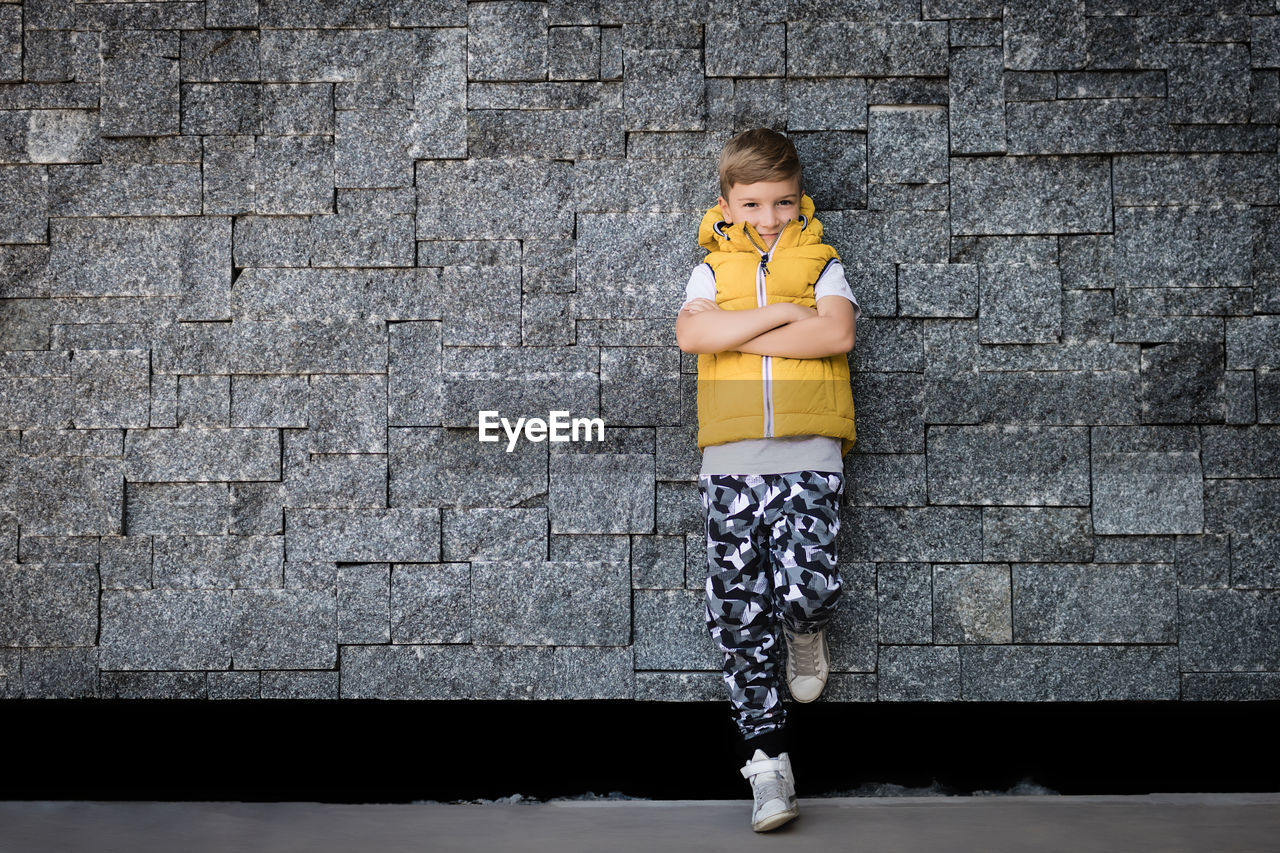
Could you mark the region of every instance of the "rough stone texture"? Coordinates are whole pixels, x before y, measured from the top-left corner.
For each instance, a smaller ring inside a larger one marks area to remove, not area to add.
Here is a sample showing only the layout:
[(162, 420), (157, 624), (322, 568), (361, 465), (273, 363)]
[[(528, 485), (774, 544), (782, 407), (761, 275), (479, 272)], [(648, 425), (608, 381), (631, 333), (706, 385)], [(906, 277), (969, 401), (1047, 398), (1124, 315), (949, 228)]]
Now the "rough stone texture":
[[(1234, 3), (1220, 16), (1181, 4), (1025, 0), (770, 6), (764, 15), (591, 3), (0, 3), (0, 698), (599, 699), (724, 702), (721, 659), (704, 626), (705, 541), (696, 481), (696, 356), (678, 351), (673, 328), (724, 142), (752, 125), (788, 132), (802, 155), (807, 188), (863, 311), (851, 363), (858, 420), (839, 541), (844, 600), (832, 623), (831, 701), (1275, 700), (1280, 697), (1280, 16), (1269, 2)], [(602, 418), (604, 441), (477, 440), (480, 410), (509, 419)]]

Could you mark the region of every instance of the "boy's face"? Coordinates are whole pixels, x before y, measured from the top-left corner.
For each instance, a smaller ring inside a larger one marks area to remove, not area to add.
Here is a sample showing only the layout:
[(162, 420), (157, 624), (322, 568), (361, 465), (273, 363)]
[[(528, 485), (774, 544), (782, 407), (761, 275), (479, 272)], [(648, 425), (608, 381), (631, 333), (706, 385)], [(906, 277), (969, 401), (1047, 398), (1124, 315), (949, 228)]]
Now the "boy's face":
[(769, 246), (773, 245), (786, 223), (798, 217), (801, 197), (798, 176), (782, 181), (764, 181), (748, 184), (739, 183), (730, 187), (728, 200), (723, 196), (719, 196), (719, 204), (727, 222), (731, 224), (742, 222), (750, 223)]

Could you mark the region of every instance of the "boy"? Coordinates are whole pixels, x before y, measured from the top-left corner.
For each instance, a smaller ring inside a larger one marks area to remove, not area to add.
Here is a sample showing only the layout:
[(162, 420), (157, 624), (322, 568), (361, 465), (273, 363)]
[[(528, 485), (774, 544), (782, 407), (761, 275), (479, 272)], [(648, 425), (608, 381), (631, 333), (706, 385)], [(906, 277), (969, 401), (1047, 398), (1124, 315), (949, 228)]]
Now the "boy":
[(737, 135), (724, 146), (719, 167), (721, 196), (700, 222), (699, 243), (710, 253), (691, 275), (675, 329), (681, 350), (698, 354), (698, 448), (704, 452), (699, 479), (707, 542), (706, 619), (711, 638), (724, 653), (723, 672), (746, 763), (740, 771), (753, 787), (752, 829), (772, 830), (799, 815), (786, 737), (786, 713), (777, 688), (782, 639), (786, 640), (786, 678), (793, 700), (809, 703), (820, 696), (830, 670), (825, 632), (841, 593), (835, 546), (844, 486), (842, 459), (857, 439), (847, 357), (854, 344), (858, 308), (835, 250), (824, 243), (812, 200), (803, 193), (801, 165), (790, 139), (759, 127)]

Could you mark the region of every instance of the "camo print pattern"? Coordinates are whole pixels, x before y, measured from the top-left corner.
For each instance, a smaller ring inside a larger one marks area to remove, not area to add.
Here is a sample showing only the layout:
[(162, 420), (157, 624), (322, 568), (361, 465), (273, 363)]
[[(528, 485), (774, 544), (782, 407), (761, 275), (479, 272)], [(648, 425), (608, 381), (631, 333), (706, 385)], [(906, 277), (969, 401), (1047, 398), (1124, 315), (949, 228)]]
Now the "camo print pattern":
[(722, 475), (701, 476), (698, 483), (704, 511), (708, 568), (705, 612), (709, 634), (724, 654), (723, 676), (729, 691), (733, 719), (745, 739), (785, 726), (786, 714), (777, 686), (785, 681), (786, 642), (782, 630), (782, 619), (796, 632), (807, 633), (823, 628), (834, 614), (841, 590), (836, 550), (844, 485), (843, 474), (804, 471), (781, 474)]

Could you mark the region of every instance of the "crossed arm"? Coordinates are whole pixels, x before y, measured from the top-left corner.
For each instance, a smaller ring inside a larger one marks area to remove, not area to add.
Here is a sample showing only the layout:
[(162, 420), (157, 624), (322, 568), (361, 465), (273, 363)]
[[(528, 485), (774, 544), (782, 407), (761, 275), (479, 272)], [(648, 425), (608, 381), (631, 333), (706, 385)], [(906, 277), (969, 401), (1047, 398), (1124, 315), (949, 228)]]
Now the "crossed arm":
[(677, 341), (682, 351), (692, 353), (716, 353), (729, 350), (764, 355), (795, 358), (819, 358), (851, 351), (856, 339), (856, 322), (852, 303), (842, 296), (828, 295), (817, 300), (817, 310), (793, 303), (777, 303), (753, 309), (727, 311), (720, 308), (714, 301), (703, 298), (693, 299), (679, 313), (676, 324)]

